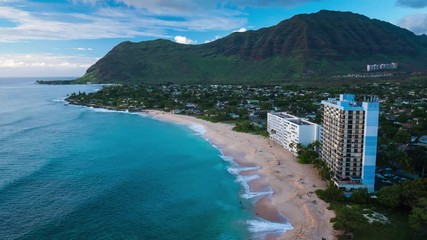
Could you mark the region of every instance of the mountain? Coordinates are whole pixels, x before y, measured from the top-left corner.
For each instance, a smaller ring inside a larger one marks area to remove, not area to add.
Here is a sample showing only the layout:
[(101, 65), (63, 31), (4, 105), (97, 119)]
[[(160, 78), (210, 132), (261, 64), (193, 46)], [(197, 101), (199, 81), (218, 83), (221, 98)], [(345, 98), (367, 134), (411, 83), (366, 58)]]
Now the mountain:
[(194, 83), (260, 83), (264, 84), (284, 82), (309, 77), (328, 77), (336, 74), (361, 73), (366, 69), (366, 64), (398, 62), (401, 70), (407, 71), (427, 68), (427, 36), (423, 35), (419, 36), (409, 31), (386, 22), (353, 13), (322, 10), (318, 13), (297, 15), (274, 26), (253, 31), (232, 33), (228, 36), (209, 43), (198, 45), (184, 45), (165, 40), (144, 41), (139, 43), (123, 42), (116, 46), (105, 56), (88, 69), (85, 75), (77, 80), (82, 82), (109, 83), (127, 83), (146, 82), (150, 83), (167, 82)]

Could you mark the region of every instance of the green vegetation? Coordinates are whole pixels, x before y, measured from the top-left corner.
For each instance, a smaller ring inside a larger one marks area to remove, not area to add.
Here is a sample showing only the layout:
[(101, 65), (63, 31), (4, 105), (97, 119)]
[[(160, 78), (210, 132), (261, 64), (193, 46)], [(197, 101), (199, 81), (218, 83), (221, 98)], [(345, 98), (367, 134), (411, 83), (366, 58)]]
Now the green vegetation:
[(176, 83), (227, 84), (277, 84), (299, 82), (339, 82), (343, 80), (336, 76), (347, 76), (347, 74), (364, 74), (367, 63), (380, 63), (399, 62), (399, 71), (392, 71), (391, 75), (399, 76), (408, 71), (424, 69), (427, 61), (427, 41), (422, 37), (386, 22), (370, 19), (361, 15), (347, 12), (321, 11), (317, 13), (297, 15), (274, 26), (258, 30), (232, 34), (228, 36), (206, 44), (196, 45), (184, 45), (165, 40), (146, 41), (138, 43), (124, 42), (116, 46), (104, 57), (88, 69), (85, 75), (76, 81), (83, 83), (89, 82), (98, 83), (164, 83), (171, 82)]
[(36, 81), (38, 84), (49, 85), (65, 85), (76, 84), (76, 81), (74, 80), (38, 80)]
[[(332, 219), (334, 229), (342, 231), (339, 239), (425, 239), (427, 235), (427, 179), (416, 179), (399, 185), (395, 185), (382, 188), (378, 194), (376, 199), (371, 198), (371, 195), (365, 190), (360, 189), (353, 192), (351, 198), (345, 198), (342, 192), (331, 183), (326, 190), (316, 190), (316, 194), (324, 201), (330, 203), (330, 208), (336, 212), (336, 217)], [(369, 218), (375, 220), (369, 222)]]
[(343, 202), (345, 199), (343, 192), (337, 188), (332, 184), (328, 184), (328, 186), (325, 190), (319, 189), (314, 192), (318, 195), (318, 197), (326, 202), (331, 203), (336, 203)]
[[(229, 36), (207, 44), (197, 45), (184, 45), (165, 40), (146, 41), (138, 43), (124, 42), (114, 48), (87, 71), (76, 83), (119, 83), (120, 85), (107, 86), (95, 93), (73, 93), (66, 100), (74, 104), (120, 110), (139, 111), (146, 109), (155, 109), (190, 115), (214, 122), (228, 122), (235, 123), (233, 130), (268, 136), (265, 126), (267, 111), (284, 111), (319, 123), (321, 119), (319, 109), (321, 100), (343, 93), (353, 93), (360, 97), (376, 94), (381, 100), (381, 108), (377, 165), (401, 170), (423, 177), (427, 164), (427, 148), (418, 142), (419, 137), (427, 134), (427, 87), (427, 78), (423, 72), (412, 72), (417, 69), (425, 70), (427, 59), (427, 42), (425, 36), (418, 36), (406, 30), (378, 20), (372, 20), (358, 14), (325, 11), (314, 14), (298, 15), (273, 27), (242, 33), (234, 33)], [(337, 215), (332, 220), (334, 228), (341, 231), (340, 239), (425, 239), (427, 232), (427, 179), (419, 179), (381, 188), (376, 200), (365, 190), (355, 190), (349, 199), (329, 181), (326, 190), (316, 190), (316, 194), (330, 205)], [(325, 163), (317, 158), (318, 142), (307, 146), (297, 145), (298, 161), (304, 164), (311, 164), (318, 169), (321, 180), (328, 181), (332, 175)], [(361, 78), (367, 63), (383, 63), (399, 62), (399, 70), (382, 74), (391, 74), (386, 78)], [(40, 80), (40, 84), (50, 84)]]
[[(367, 220), (362, 214), (363, 214), (362, 209), (358, 206), (342, 206), (344, 207), (340, 207), (335, 210), (336, 214), (336, 217), (331, 219), (331, 221), (333, 224), (334, 229), (343, 231), (343, 236), (348, 236), (349, 233), (352, 233), (366, 226)], [(356, 238), (357, 240), (357, 237), (353, 237)]]
[[(317, 154), (318, 151), (320, 146), (320, 142), (316, 142), (318, 141), (311, 143), (306, 146), (299, 144), (296, 145), (297, 154), (298, 154), (297, 158), (299, 163), (306, 164), (310, 164), (318, 161)], [(290, 147), (294, 147), (293, 145), (295, 144), (291, 143)]]
[(332, 171), (327, 167), (326, 163), (318, 158), (318, 153), (320, 145), (320, 143), (316, 141), (306, 146), (299, 144), (296, 145), (297, 153), (298, 153), (297, 158), (298, 162), (302, 164), (312, 164), (313, 166), (314, 167), (318, 169), (318, 171), (320, 178), (324, 181), (329, 181), (332, 177)]
[(297, 158), (299, 163), (306, 164), (310, 164), (319, 169), (319, 174), (324, 181), (328, 181), (328, 185), (326, 189), (319, 189), (315, 191), (319, 198), (330, 204), (330, 209), (335, 211), (336, 217), (331, 220), (335, 229), (340, 231), (339, 239), (424, 239), (427, 237), (427, 179), (418, 179), (411, 181), (407, 181), (400, 184), (384, 187), (379, 191), (376, 198), (371, 198), (371, 194), (365, 189), (356, 189), (352, 192), (350, 197), (345, 197), (343, 192), (336, 187), (330, 180), (333, 173), (329, 170), (324, 162), (317, 158), (318, 143), (315, 142), (306, 146), (299, 144), (296, 147), (298, 154)]
[[(119, 110), (140, 111), (147, 109), (156, 109), (190, 115), (214, 122), (240, 123), (236, 129), (266, 136), (265, 128), (267, 112), (272, 111), (284, 111), (320, 124), (321, 118), (320, 109), (320, 101), (346, 92), (355, 93), (362, 100), (363, 96), (376, 95), (381, 99), (381, 106), (377, 166), (399, 169), (420, 176), (426, 175), (427, 165), (427, 148), (422, 144), (417, 143), (420, 137), (427, 134), (427, 116), (425, 112), (427, 108), (427, 80), (422, 78), (415, 78), (407, 82), (401, 81), (377, 79), (362, 83), (323, 88), (297, 85), (248, 85), (174, 84), (170, 83), (164, 84), (116, 85), (105, 86), (99, 91), (92, 93), (73, 93), (67, 99), (70, 103), (75, 104)], [(303, 163), (311, 163), (319, 168), (323, 179), (329, 179), (329, 171), (321, 166), (322, 162), (314, 159), (316, 147), (309, 145), (310, 152), (301, 148), (299, 161)]]
[[(173, 112), (177, 114), (186, 114), (216, 122), (236, 123), (234, 130), (269, 136), (265, 130), (266, 114), (270, 111), (284, 111), (316, 122), (320, 122), (319, 104), (321, 100), (346, 92), (355, 93), (360, 99), (367, 95), (377, 95), (381, 100), (381, 108), (377, 165), (405, 171), (422, 177), (427, 166), (425, 145), (417, 141), (422, 136), (427, 134), (427, 117), (425, 113), (427, 106), (427, 79), (417, 77), (409, 81), (387, 80), (375, 79), (362, 84), (352, 84), (330, 88), (303, 87), (299, 85), (226, 85), (204, 84), (157, 84), (117, 85), (107, 86), (95, 93), (73, 93), (66, 100), (73, 104), (107, 108), (119, 110), (140, 111), (147, 109), (156, 109)], [(328, 189), (315, 191), (319, 197), (330, 204), (330, 208), (336, 211), (336, 217), (332, 220), (336, 229), (341, 230), (342, 238), (367, 239), (425, 239), (427, 226), (426, 227), (427, 212), (426, 179), (412, 180), (382, 188), (378, 194), (378, 198), (374, 199), (364, 190), (355, 190), (350, 198), (346, 198), (332, 183), (328, 182)], [(319, 169), (319, 174), (324, 181), (331, 179), (331, 172), (324, 163), (317, 158), (318, 142), (305, 147), (301, 145), (295, 146), (299, 154), (298, 161), (305, 164), (310, 164)], [(390, 176), (386, 180), (393, 180)]]
[(243, 132), (261, 135), (267, 137), (268, 135), (268, 131), (267, 133), (265, 125), (264, 125), (259, 126), (258, 124), (252, 123), (249, 121), (240, 121), (236, 123), (235, 127), (233, 127), (233, 130), (239, 132)]

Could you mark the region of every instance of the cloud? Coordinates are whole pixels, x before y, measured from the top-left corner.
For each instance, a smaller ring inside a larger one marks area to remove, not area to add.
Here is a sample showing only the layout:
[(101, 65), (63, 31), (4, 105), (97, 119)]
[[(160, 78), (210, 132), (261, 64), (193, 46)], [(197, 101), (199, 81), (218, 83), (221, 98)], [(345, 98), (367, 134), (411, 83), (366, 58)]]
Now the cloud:
[(427, 7), (427, 1), (425, 0), (397, 0), (396, 3), (396, 5), (407, 7), (416, 8), (422, 8)]
[(0, 6), (0, 18), (15, 23), (14, 27), (0, 27), (0, 42), (10, 42), (36, 40), (65, 40), (88, 39), (117, 38), (131, 38), (141, 36), (164, 38), (171, 38), (165, 33), (169, 30), (178, 31), (198, 31), (221, 30), (229, 30), (238, 28), (245, 24), (247, 20), (236, 13), (234, 15), (229, 12), (216, 14), (214, 10), (210, 15), (197, 14), (183, 19), (163, 19), (156, 16), (151, 16), (145, 12), (126, 8), (100, 8), (91, 14), (50, 12), (31, 12), (11, 7)]
[(73, 48), (73, 50), (82, 51), (93, 51), (93, 49), (91, 48), (87, 48), (80, 47), (76, 48)]
[(112, 1), (98, 0), (73, 0), (72, 2), (76, 4), (82, 3), (84, 4), (102, 6), (116, 7), (121, 5), (142, 12), (146, 15), (155, 16), (193, 17), (198, 17), (210, 15), (223, 16), (229, 16), (240, 15), (241, 12), (233, 9), (233, 1), (225, 0), (116, 0)]
[(3, 76), (79, 76), (83, 75), (87, 68), (94, 64), (100, 58), (77, 55), (78, 56), (61, 55), (49, 53), (40, 53), (36, 54), (4, 54), (0, 55), (0, 70)]
[(196, 41), (195, 41), (184, 36), (175, 36), (174, 38), (175, 42), (182, 44), (195, 44), (198, 42)]
[(305, 4), (306, 3), (316, 1), (322, 1), (320, 0), (271, 0), (267, 1), (263, 0), (230, 0), (231, 3), (239, 7), (245, 8), (246, 7), (271, 7), (275, 6), (279, 7), (283, 7), (287, 8)]
[(417, 34), (427, 34), (427, 14), (418, 14), (414, 15), (406, 16), (398, 22), (398, 25), (402, 27), (410, 30)]
[(237, 30), (232, 31), (234, 32), (246, 32), (247, 30), (247, 29), (243, 27)]
[[(40, 40), (66, 40), (145, 37), (166, 38), (174, 38), (167, 33), (171, 31), (181, 32), (190, 31), (230, 31), (234, 29), (244, 30), (243, 26), (247, 24), (247, 15), (244, 8), (253, 7), (289, 7), (313, 1), (322, 1), (320, 0), (273, 0), (269, 1), (259, 0), (130, 0), (69, 0), (74, 4), (87, 9), (86, 13), (62, 12), (50, 7), (45, 7), (38, 11), (32, 11), (28, 8), (6, 3), (14, 0), (0, 0), (6, 5), (0, 5), (0, 18), (13, 23), (13, 26), (5, 27), (0, 27), (0, 42), (10, 42)], [(41, 2), (38, 6), (42, 6)]]
[[(145, 10), (147, 14), (166, 16), (202, 16), (211, 15), (214, 13), (224, 15), (235, 15), (236, 13), (241, 14), (240, 10), (249, 7), (284, 7), (286, 8), (293, 7), (314, 1), (323, 1), (321, 0), (268, 0), (270, 1), (262, 0), (114, 0), (114, 4), (120, 3), (132, 8)], [(80, 3), (105, 6), (110, 1), (100, 0), (73, 0), (74, 3)]]
[(207, 43), (212, 42), (221, 38), (221, 37), (217, 35), (218, 36), (216, 36), (212, 39), (204, 41), (204, 43)]
[[(212, 39), (204, 41), (204, 43), (207, 43), (212, 42), (221, 38), (223, 37), (221, 37), (217, 35), (218, 36), (216, 36)], [(247, 29), (243, 27), (241, 28), (240, 28), (236, 30), (232, 31), (235, 32), (246, 32), (247, 30)]]
[(145, 1), (137, 0), (117, 0), (118, 2), (122, 2), (129, 6), (133, 6), (133, 7), (149, 9), (153, 11), (156, 10), (167, 10), (177, 12), (184, 12), (191, 11), (194, 15), (194, 9), (220, 8), (231, 7), (238, 7), (242, 8), (251, 7), (267, 7), (272, 6), (291, 7), (303, 4), (308, 2), (315, 1), (320, 1), (318, 0), (268, 0), (270, 1), (262, 0), (143, 0)]

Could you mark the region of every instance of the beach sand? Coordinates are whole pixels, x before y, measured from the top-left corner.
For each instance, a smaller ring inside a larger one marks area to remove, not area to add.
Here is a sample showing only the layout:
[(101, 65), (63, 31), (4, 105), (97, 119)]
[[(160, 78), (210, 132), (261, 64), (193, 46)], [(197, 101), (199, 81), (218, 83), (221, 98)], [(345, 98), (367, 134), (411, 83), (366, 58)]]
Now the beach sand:
[(316, 170), (310, 165), (299, 164), (294, 156), (276, 143), (266, 137), (232, 131), (232, 125), (223, 123), (213, 123), (189, 116), (179, 115), (149, 109), (145, 114), (158, 120), (191, 125), (202, 125), (206, 131), (204, 135), (209, 141), (223, 151), (224, 155), (232, 157), (240, 166), (260, 166), (260, 170), (254, 170), (263, 177), (250, 182), (251, 187), (262, 188), (269, 185), (273, 191), (272, 197), (265, 197), (256, 202), (255, 210), (257, 215), (269, 221), (283, 221), (282, 215), (287, 217), (294, 228), (279, 236), (268, 236), (268, 239), (335, 239), (336, 234), (329, 220), (335, 216), (333, 212), (327, 209), (327, 204), (318, 198), (314, 192), (317, 189), (326, 187), (326, 183), (321, 181)]

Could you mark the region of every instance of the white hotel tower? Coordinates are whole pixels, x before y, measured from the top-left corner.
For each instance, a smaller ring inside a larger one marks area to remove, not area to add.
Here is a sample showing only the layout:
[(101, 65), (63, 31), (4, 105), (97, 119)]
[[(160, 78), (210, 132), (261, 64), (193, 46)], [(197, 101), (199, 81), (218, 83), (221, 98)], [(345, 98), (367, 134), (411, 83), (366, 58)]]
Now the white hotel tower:
[(377, 144), (379, 113), (379, 105), (378, 98), (374, 97), (361, 102), (356, 102), (354, 94), (341, 94), (339, 99), (334, 98), (330, 98), (321, 102), (323, 109), (323, 129), (321, 141), (321, 151), (320, 156), (322, 160), (326, 162), (328, 166), (333, 172), (333, 180), (338, 187), (347, 191), (358, 188), (367, 188), (369, 192), (374, 192)]

